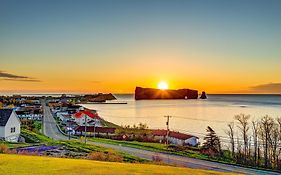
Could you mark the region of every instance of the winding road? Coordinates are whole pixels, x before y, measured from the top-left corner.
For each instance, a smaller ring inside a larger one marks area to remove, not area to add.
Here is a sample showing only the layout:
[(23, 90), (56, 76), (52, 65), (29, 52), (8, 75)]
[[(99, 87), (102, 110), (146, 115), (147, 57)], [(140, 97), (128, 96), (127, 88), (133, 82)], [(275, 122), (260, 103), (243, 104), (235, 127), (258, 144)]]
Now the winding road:
[[(152, 161), (152, 157), (157, 155), (165, 164), (180, 166), (184, 167), (201, 169), (217, 171), (224, 172), (229, 172), (246, 174), (271, 175), (281, 175), (279, 173), (268, 171), (259, 170), (231, 165), (197, 159), (180, 156), (169, 154), (161, 153), (145, 150), (117, 145), (108, 144), (88, 141), (89, 144), (93, 144), (104, 147), (114, 149), (118, 151), (124, 152), (138, 157), (147, 159)], [(56, 140), (68, 140), (68, 137), (62, 134), (57, 127), (56, 122), (53, 116), (49, 107), (43, 103), (43, 110), (44, 114), (43, 121), (43, 133), (47, 136)]]

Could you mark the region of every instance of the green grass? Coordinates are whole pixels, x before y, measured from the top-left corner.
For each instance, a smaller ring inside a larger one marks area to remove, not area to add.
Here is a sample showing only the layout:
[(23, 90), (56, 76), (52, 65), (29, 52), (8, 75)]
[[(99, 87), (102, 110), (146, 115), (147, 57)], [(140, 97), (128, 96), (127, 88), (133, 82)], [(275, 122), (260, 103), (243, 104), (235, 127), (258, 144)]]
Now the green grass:
[(40, 133), (36, 133), (28, 130), (26, 129), (21, 129), (21, 136), (24, 137), (26, 142), (29, 143), (48, 143), (53, 141), (53, 140)]
[(84, 152), (88, 153), (93, 152), (101, 152), (106, 153), (110, 152), (123, 157), (123, 161), (126, 162), (148, 162), (148, 160), (136, 157), (126, 153), (120, 152), (114, 150), (91, 144), (85, 144), (78, 141), (72, 140), (70, 141), (55, 141), (50, 144), (55, 145), (61, 145), (66, 146), (69, 150), (77, 152)]
[(104, 126), (114, 128), (120, 128), (120, 126), (113, 123), (107, 121), (103, 119), (101, 119), (101, 124)]
[(168, 153), (181, 154), (179, 155), (188, 154), (192, 154), (197, 155), (198, 153), (199, 152), (190, 150), (184, 151), (174, 151), (171, 149), (170, 149), (168, 145), (157, 143), (144, 142), (132, 141), (121, 141), (109, 139), (101, 138), (91, 138), (90, 140), (97, 142), (111, 144), (124, 146), (131, 147), (135, 148), (148, 150), (152, 151)]
[(118, 145), (135, 148), (141, 149), (158, 152), (166, 153), (183, 156), (200, 159), (205, 160), (209, 160), (218, 161), (224, 163), (235, 163), (230, 160), (223, 158), (210, 157), (207, 155), (203, 154), (196, 150), (198, 148), (193, 148), (193, 150), (191, 149), (182, 151), (178, 151), (171, 148), (167, 145), (158, 143), (140, 142), (136, 141), (121, 141), (109, 139), (101, 138), (91, 138), (92, 141), (97, 142), (111, 144)]
[(158, 165), (142, 164), (120, 163), (104, 162), (88, 160), (76, 159), (53, 158), (47, 157), (31, 156), (0, 154), (0, 174), (21, 175), (39, 174), (42, 175), (59, 175), (63, 174), (72, 175), (93, 175), (91, 174), (100, 175), (111, 175), (115, 174), (122, 175), (180, 175), (204, 175), (208, 174), (215, 175), (226, 174), (212, 171), (208, 171), (195, 169), (183, 168), (167, 166)]
[[(42, 134), (33, 132), (25, 129), (21, 129), (21, 135), (30, 143), (28, 144), (19, 146), (17, 147), (22, 147), (36, 145), (40, 144), (49, 145), (59, 145), (64, 146), (69, 150), (77, 152), (83, 152), (87, 153), (94, 152), (101, 152), (106, 153), (110, 152), (123, 157), (123, 161), (128, 162), (148, 162), (148, 160), (136, 157), (126, 153), (120, 152), (114, 150), (91, 144), (85, 144), (82, 142), (75, 140), (63, 141), (59, 140), (54, 140)], [(9, 149), (14, 147), (8, 145)]]
[(95, 142), (105, 143), (109, 144), (120, 145), (130, 147), (136, 148), (149, 150), (154, 151), (162, 151), (167, 150), (167, 146), (163, 144), (157, 143), (142, 142), (134, 141), (121, 141), (109, 139), (101, 138), (91, 138), (89, 139)]
[(22, 147), (32, 146), (34, 144), (26, 143), (20, 143), (8, 142), (0, 141), (0, 144), (4, 144), (7, 145), (8, 148), (11, 149)]

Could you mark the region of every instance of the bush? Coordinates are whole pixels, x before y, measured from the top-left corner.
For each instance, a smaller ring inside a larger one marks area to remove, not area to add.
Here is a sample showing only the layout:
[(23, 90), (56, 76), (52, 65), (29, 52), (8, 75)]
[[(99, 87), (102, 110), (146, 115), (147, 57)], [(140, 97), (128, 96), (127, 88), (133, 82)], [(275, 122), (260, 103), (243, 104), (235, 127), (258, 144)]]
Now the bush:
[(8, 146), (4, 144), (0, 144), (0, 153), (8, 153), (9, 151)]
[(123, 161), (123, 157), (112, 152), (106, 152), (108, 153), (100, 152), (91, 152), (90, 154), (89, 152), (88, 159), (93, 160), (104, 161), (117, 162), (121, 162)]

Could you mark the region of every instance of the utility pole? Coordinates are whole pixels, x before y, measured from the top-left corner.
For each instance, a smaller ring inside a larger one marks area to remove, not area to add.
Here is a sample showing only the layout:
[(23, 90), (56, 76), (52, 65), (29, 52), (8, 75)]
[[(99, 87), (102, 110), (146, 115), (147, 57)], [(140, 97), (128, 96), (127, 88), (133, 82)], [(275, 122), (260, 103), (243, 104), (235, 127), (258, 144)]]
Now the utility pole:
[(84, 125), (85, 131), (85, 139), (84, 137), (85, 141), (85, 145), (86, 143), (86, 139), (87, 135), (86, 137), (87, 133), (87, 128), (86, 130), (87, 126), (86, 118), (87, 120), (86, 116), (87, 117), (85, 114), (85, 122), (84, 123), (85, 127)]
[(165, 116), (163, 117), (167, 118), (167, 122), (166, 123), (167, 129), (166, 140), (166, 144), (168, 144), (169, 130), (169, 121), (172, 116), (171, 116), (167, 115), (169, 116)]
[(70, 121), (68, 121), (68, 138), (70, 141)]

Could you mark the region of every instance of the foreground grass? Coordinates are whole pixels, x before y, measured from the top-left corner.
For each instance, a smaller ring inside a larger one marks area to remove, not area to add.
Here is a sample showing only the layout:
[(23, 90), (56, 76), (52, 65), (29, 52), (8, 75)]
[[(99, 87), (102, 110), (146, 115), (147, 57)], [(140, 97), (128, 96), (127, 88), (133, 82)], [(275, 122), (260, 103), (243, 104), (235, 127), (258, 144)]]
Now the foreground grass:
[(32, 146), (37, 144), (23, 143), (14, 143), (10, 142), (0, 141), (0, 144), (8, 145), (6, 146), (10, 149), (11, 149), (23, 147)]
[(163, 144), (157, 143), (142, 142), (134, 141), (122, 141), (109, 139), (101, 138), (91, 138), (89, 139), (95, 142), (97, 142), (111, 144), (124, 146), (136, 148), (149, 150), (154, 151), (167, 151), (167, 146)]
[(48, 175), (53, 174), (51, 175), (69, 174), (74, 175), (79, 174), (88, 175), (92, 174), (99, 175), (110, 175), (114, 174), (131, 175), (138, 175), (142, 174), (155, 175), (179, 175), (184, 174), (197, 175), (214, 174), (212, 175), (226, 174), (223, 173), (193, 169), (157, 165), (143, 164), (114, 163), (110, 162), (105, 162), (86, 160), (73, 159), (53, 158), (48, 157), (28, 156), (18, 155), (0, 154), (0, 174), (21, 175), (28, 175), (33, 174)]
[(26, 141), (30, 143), (13, 144), (15, 143), (3, 143), (5, 144), (10, 148), (24, 147), (28, 146), (37, 145), (49, 145), (60, 146), (64, 146), (69, 150), (76, 152), (82, 152), (86, 153), (97, 152), (107, 153), (109, 152), (122, 157), (124, 162), (148, 162), (148, 160), (140, 158), (137, 157), (126, 153), (120, 152), (114, 150), (91, 144), (84, 144), (84, 143), (77, 140), (64, 141), (60, 141), (54, 140), (40, 133), (36, 133), (28, 130), (26, 129), (22, 129), (21, 134), (26, 140)]

